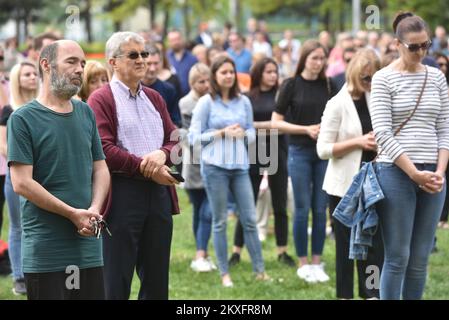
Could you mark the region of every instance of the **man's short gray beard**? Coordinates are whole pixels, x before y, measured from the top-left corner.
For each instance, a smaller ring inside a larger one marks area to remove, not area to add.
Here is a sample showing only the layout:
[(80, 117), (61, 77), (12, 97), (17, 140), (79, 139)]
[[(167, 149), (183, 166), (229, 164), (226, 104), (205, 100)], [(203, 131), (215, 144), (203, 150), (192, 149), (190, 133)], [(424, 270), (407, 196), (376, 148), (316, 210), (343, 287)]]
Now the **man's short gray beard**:
[(66, 100), (70, 100), (74, 96), (78, 94), (81, 88), (81, 85), (78, 86), (70, 83), (70, 79), (64, 74), (60, 75), (55, 68), (51, 73), (50, 85), (50, 89), (53, 95), (61, 99)]

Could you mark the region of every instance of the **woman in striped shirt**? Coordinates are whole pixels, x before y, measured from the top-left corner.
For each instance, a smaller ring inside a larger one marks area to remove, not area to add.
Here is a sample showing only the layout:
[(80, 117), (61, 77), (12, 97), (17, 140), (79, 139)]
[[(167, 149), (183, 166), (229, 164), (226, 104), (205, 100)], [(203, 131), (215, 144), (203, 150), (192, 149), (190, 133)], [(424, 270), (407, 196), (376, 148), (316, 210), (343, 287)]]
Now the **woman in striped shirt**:
[[(432, 247), (436, 228), (444, 201), (446, 184), (444, 176), (449, 156), (449, 101), (447, 85), (443, 73), (436, 68), (424, 66), (421, 62), (431, 44), (427, 25), (421, 18), (410, 13), (400, 13), (396, 18), (393, 25), (400, 58), (374, 75), (372, 84), (371, 107), (371, 115), (373, 127), (380, 154), (376, 168), (380, 185), (386, 198), (378, 203), (377, 209), (385, 250), (385, 259), (380, 282), (380, 295), (382, 299), (409, 299), (421, 299), (424, 290), (428, 260)], [(407, 119), (411, 119), (396, 133)], [(421, 101), (418, 97), (423, 89)]]

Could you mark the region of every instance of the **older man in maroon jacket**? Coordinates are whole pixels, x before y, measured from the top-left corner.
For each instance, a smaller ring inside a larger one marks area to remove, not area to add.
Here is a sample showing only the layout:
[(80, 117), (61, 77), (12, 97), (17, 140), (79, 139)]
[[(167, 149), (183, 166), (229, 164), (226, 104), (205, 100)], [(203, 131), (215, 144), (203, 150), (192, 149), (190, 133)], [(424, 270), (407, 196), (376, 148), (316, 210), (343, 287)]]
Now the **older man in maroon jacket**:
[(128, 299), (135, 267), (141, 283), (138, 299), (168, 299), (168, 285), (170, 250), (172, 234), (172, 213), (179, 213), (176, 194), (174, 186), (177, 182), (169, 173), (172, 155), (177, 149), (173, 134), (176, 129), (171, 120), (164, 101), (156, 91), (142, 86), (140, 82), (146, 71), (146, 58), (149, 54), (144, 51), (144, 39), (137, 34), (130, 32), (119, 32), (112, 35), (106, 44), (106, 57), (113, 70), (111, 83), (96, 91), (90, 96), (88, 103), (94, 110), (107, 164), (112, 175), (112, 189), (106, 217), (113, 237), (104, 236), (103, 241), (106, 299)]

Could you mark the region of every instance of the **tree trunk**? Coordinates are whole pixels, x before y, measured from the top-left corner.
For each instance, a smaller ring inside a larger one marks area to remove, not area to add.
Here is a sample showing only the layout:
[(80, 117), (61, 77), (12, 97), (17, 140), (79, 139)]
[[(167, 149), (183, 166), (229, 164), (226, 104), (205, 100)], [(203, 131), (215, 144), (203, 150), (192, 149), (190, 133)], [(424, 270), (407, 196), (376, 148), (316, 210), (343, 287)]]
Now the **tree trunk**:
[(117, 21), (115, 21), (114, 24), (114, 32), (118, 32), (121, 31), (121, 22)]
[(186, 39), (190, 39), (191, 27), (189, 16), (189, 10), (188, 1), (186, 0), (185, 1), (182, 8), (183, 13), (184, 23), (185, 33)]
[(163, 26), (163, 33), (162, 38), (165, 39), (167, 35), (168, 31), (169, 24), (170, 20), (170, 9), (171, 9), (169, 5), (166, 5), (164, 8)]
[(92, 28), (91, 9), (91, 0), (86, 0), (86, 7), (84, 12), (85, 22), (85, 26), (87, 35), (88, 43), (92, 43), (93, 41)]
[(23, 21), (24, 21), (24, 39), (28, 39), (27, 38), (29, 35), (29, 15), (27, 15)]
[(156, 10), (156, 1), (154, 0), (149, 0), (148, 3), (149, 8), (150, 12), (150, 28), (153, 29), (155, 24)]
[(21, 20), (21, 16), (20, 9), (18, 9), (17, 12), (17, 16), (15, 18), (16, 26), (16, 38), (18, 42), (18, 44), (21, 39), (21, 32), (20, 28)]
[(331, 22), (330, 11), (328, 10), (326, 10), (326, 12), (324, 16), (324, 20), (325, 30), (329, 31), (330, 33), (331, 26)]
[(235, 15), (236, 23), (236, 27), (239, 32), (243, 32), (242, 21), (242, 10), (241, 5), (239, 0), (237, 0), (235, 6), (236, 4), (236, 13), (235, 11), (236, 17)]

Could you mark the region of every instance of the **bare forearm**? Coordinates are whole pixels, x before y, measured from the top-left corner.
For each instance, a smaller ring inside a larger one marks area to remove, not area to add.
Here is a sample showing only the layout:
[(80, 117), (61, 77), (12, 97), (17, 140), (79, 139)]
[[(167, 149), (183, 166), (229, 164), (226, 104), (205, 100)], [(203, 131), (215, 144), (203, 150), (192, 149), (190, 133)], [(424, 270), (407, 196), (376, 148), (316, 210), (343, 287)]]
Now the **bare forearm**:
[(417, 171), (418, 171), (416, 167), (410, 159), (405, 153), (403, 153), (396, 159), (394, 163), (401, 169), (413, 180), (414, 176), (415, 176)]
[(75, 208), (68, 205), (54, 196), (50, 193), (43, 187), (39, 183), (32, 179), (27, 179), (26, 181), (20, 182), (18, 186), (13, 176), (12, 178), (13, 180), (14, 191), (28, 200), (40, 208), (49, 212), (60, 215), (70, 220), (75, 213)]
[(272, 129), (271, 121), (257, 121), (253, 122), (254, 129), (268, 129), (266, 130)]
[(443, 173), (444, 174), (446, 171), (449, 158), (449, 150), (445, 149), (439, 149), (438, 159), (437, 170), (435, 171)]
[(332, 153), (333, 157), (337, 158), (342, 157), (351, 152), (355, 150), (360, 148), (359, 138), (355, 138), (340, 142), (336, 142), (333, 146)]
[(0, 154), (5, 157), (7, 156), (7, 131), (6, 126), (0, 126)]
[(272, 120), (271, 122), (272, 128), (276, 128), (280, 130), (281, 132), (289, 134), (302, 135), (307, 135), (307, 126), (297, 125), (289, 123), (283, 120)]
[(92, 197), (91, 208), (95, 209), (99, 213), (106, 198), (109, 191), (110, 183), (110, 174), (108, 169), (105, 164), (101, 169), (95, 171), (93, 175), (92, 193)]

